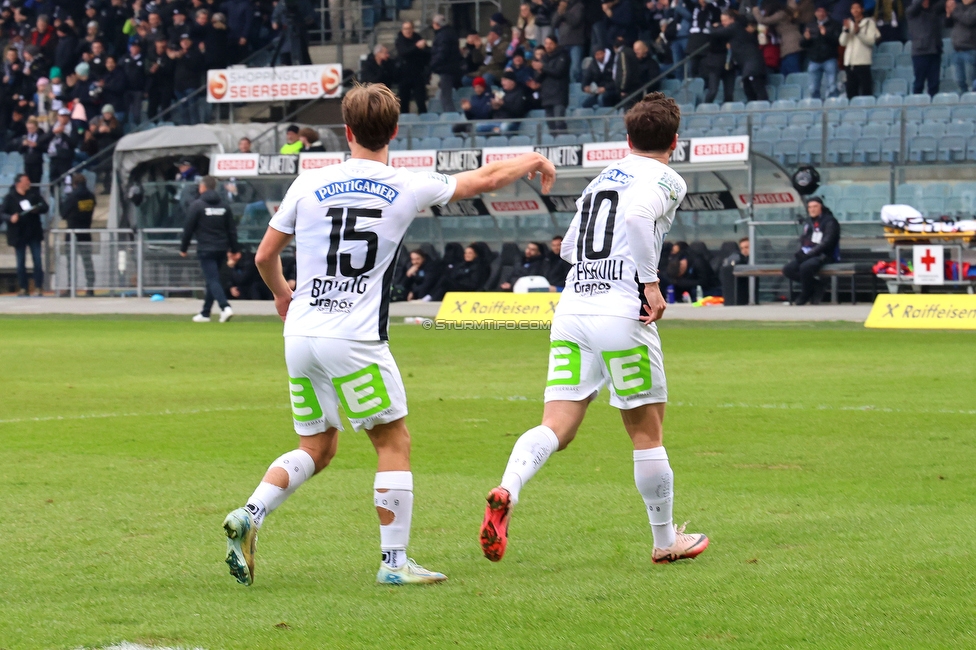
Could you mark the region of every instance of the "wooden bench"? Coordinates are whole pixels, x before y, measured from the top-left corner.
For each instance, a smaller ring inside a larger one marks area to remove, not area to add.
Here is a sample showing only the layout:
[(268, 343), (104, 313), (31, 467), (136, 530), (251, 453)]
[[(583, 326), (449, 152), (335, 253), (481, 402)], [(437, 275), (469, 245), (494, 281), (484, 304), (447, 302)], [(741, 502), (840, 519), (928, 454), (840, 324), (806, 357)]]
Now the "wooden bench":
[[(868, 263), (848, 262), (838, 262), (824, 265), (818, 275), (822, 278), (830, 277), (831, 285), (831, 304), (838, 304), (838, 288), (839, 278), (844, 277), (850, 278), (851, 303), (856, 305), (855, 277), (859, 275), (864, 276), (874, 277), (872, 265)], [(733, 273), (734, 277), (783, 277), (782, 272), (783, 264), (740, 264), (734, 266)], [(791, 305), (793, 302), (793, 281), (789, 280), (788, 298)], [(738, 304), (738, 296), (736, 295), (734, 304)], [(736, 294), (738, 291), (738, 285), (736, 285)]]

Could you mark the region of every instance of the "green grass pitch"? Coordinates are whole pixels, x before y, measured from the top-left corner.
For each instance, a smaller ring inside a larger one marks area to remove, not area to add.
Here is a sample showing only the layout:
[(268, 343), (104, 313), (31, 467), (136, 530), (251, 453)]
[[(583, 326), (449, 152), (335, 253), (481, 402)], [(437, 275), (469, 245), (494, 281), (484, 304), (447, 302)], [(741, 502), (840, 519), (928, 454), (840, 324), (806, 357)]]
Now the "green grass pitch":
[(345, 432), (335, 462), (270, 517), (260, 535), (255, 586), (234, 584), (223, 562), (222, 517), (245, 500), (273, 458), (294, 446), (279, 322), (241, 319), (225, 325), (139, 319), (3, 318), (0, 329), (0, 649), (99, 648), (126, 641), (152, 646), (216, 649), (389, 648), (974, 648), (976, 514), (976, 411), (972, 401), (975, 340), (970, 333), (868, 331), (854, 325), (662, 324), (671, 399), (664, 437), (676, 475), (676, 518), (711, 536), (711, 546), (699, 559), (668, 566), (651, 565), (651, 533), (633, 481), (630, 444), (604, 391), (571, 448), (554, 456), (522, 494), (506, 558), (495, 565), (482, 558), (476, 539), (487, 490), (497, 483), (516, 436), (539, 421), (547, 358), (546, 332), (440, 332), (405, 326), (392, 327), (392, 343), (409, 395), (416, 497), (410, 555), (451, 580), (429, 588), (385, 588), (372, 584), (379, 561), (377, 521), (371, 498), (375, 456), (365, 436)]

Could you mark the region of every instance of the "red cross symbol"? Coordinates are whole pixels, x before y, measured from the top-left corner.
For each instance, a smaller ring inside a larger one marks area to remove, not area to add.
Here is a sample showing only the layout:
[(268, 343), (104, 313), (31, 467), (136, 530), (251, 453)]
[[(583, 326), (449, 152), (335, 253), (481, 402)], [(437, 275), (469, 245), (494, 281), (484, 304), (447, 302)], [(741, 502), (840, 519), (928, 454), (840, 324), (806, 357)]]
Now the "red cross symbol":
[(920, 258), (921, 263), (925, 265), (927, 272), (931, 271), (931, 266), (936, 262), (936, 258), (933, 257), (930, 251), (930, 249), (926, 249), (925, 254), (922, 258)]

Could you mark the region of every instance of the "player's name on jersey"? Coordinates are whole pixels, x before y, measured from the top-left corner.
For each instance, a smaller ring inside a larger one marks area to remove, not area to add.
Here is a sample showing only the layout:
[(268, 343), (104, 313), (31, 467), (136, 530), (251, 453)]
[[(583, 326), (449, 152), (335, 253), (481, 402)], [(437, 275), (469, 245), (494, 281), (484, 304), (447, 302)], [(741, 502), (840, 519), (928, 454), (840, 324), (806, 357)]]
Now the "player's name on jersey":
[(484, 292), (473, 293), (463, 292), (449, 292), (445, 296), (434, 320), (453, 323), (476, 322), (550, 323), (559, 300), (560, 293), (538, 292), (517, 294)]
[(960, 294), (880, 294), (877, 298), (865, 323), (866, 328), (912, 329), (955, 329), (976, 330), (976, 295)]

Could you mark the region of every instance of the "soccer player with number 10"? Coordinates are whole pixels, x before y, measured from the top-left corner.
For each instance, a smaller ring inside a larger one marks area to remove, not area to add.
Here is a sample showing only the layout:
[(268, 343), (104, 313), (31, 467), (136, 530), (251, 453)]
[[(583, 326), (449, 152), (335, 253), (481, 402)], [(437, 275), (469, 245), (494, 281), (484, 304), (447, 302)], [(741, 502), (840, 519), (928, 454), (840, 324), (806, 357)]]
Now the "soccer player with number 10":
[[(423, 584), (444, 581), (445, 575), (425, 569), (407, 557), (413, 502), (413, 478), (410, 469), (410, 437), (404, 421), (407, 411), (404, 387), (387, 342), (390, 289), (396, 257), (407, 228), (421, 210), (505, 187), (523, 177), (541, 176), (542, 191), (548, 194), (555, 177), (555, 166), (540, 154), (527, 154), (452, 176), (388, 167), (389, 142), (396, 136), (400, 101), (385, 85), (355, 86), (343, 97), (342, 110), (351, 157), (341, 164), (302, 173), (289, 188), (256, 253), (257, 268), (274, 295), (276, 309), (284, 322), (285, 358), (289, 375), (294, 424), (300, 446), (275, 460), (245, 506), (232, 511), (223, 522), (227, 538), (227, 561), (232, 575), (245, 586), (253, 583), (257, 532), (266, 517), (306, 481), (326, 467), (335, 455), (342, 407), (355, 430), (365, 430), (379, 457), (374, 484), (374, 502), (380, 521), (381, 562), (376, 581), (383, 584)], [(294, 237), (298, 270), (297, 287), (293, 293), (282, 274), (280, 254)]]
[(577, 212), (562, 242), (560, 256), (572, 265), (552, 322), (548, 375), (542, 424), (525, 432), (516, 442), (499, 486), (491, 490), (480, 534), (481, 549), (488, 560), (500, 561), (506, 550), (510, 517), (523, 487), (555, 451), (564, 449), (574, 438), (589, 405), (605, 382), (610, 388), (610, 404), (621, 411), (624, 427), (632, 440), (635, 483), (647, 509), (654, 540), (653, 563), (666, 563), (699, 555), (709, 545), (706, 535), (686, 533), (672, 522), (673, 475), (663, 443), (662, 429), (667, 391), (660, 340), (655, 323), (667, 308), (659, 287), (657, 271), (663, 240), (686, 193), (686, 182), (667, 165), (677, 144), (680, 111), (674, 100), (652, 92), (624, 115), (631, 154), (609, 166), (591, 182), (577, 201)]

